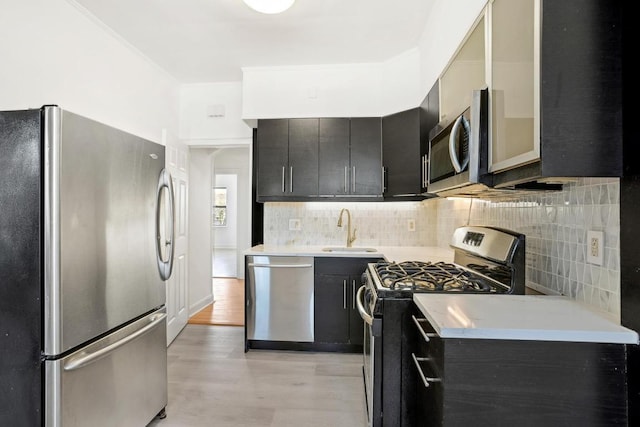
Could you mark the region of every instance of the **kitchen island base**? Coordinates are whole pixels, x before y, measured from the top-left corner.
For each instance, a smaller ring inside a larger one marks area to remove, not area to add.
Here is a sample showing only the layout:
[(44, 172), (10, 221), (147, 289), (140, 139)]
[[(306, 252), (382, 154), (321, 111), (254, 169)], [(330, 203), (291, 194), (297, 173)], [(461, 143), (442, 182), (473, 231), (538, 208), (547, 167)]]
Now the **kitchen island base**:
[[(416, 347), (407, 349), (402, 356), (414, 364), (414, 379), (404, 396), (415, 396), (412, 419), (415, 426), (487, 426), (508, 425), (531, 426), (553, 425), (572, 426), (626, 426), (628, 421), (627, 408), (626, 360), (627, 346), (623, 344), (583, 342), (440, 338), (425, 320), (419, 322), (423, 332), (414, 327), (415, 335), (409, 342), (420, 343)], [(424, 340), (422, 333), (428, 334), (429, 342)], [(416, 319), (421, 314), (416, 310)], [(409, 318), (407, 322), (415, 323)]]

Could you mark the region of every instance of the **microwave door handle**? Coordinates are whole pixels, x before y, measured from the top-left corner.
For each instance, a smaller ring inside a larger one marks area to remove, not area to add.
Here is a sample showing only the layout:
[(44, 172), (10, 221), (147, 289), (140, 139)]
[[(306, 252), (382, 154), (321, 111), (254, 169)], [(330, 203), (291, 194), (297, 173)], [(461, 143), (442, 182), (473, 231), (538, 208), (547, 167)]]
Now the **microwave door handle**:
[(459, 116), (454, 123), (451, 132), (449, 136), (449, 153), (452, 164), (456, 173), (462, 172), (463, 168), (458, 158), (456, 147), (456, 143), (460, 130), (460, 126), (462, 123), (463, 116)]

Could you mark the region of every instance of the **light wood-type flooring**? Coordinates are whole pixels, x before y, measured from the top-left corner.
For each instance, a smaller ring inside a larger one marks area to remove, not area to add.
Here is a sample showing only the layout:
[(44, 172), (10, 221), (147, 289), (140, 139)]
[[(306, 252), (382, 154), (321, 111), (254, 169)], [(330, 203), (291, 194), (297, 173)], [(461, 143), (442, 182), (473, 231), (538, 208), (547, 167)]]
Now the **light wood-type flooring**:
[(213, 278), (212, 281), (213, 288), (214, 302), (210, 304), (189, 318), (188, 324), (214, 325), (223, 325), (244, 326), (244, 280), (233, 278)]
[(361, 427), (365, 425), (365, 409), (362, 370), (362, 354), (352, 354), (254, 350), (244, 353), (244, 327), (209, 326), (189, 324), (168, 348), (168, 395), (167, 418), (153, 420), (149, 426), (158, 427), (226, 427), (236, 426), (267, 427)]

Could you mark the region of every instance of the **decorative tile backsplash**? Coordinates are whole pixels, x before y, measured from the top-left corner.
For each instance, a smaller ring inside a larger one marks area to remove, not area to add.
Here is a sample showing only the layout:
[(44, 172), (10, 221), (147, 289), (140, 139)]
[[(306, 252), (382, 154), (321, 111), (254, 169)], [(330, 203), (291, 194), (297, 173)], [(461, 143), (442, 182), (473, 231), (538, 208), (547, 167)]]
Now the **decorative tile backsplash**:
[[(352, 229), (356, 228), (356, 239), (353, 246), (418, 246), (435, 232), (436, 223), (423, 214), (424, 208), (419, 202), (396, 202), (392, 203), (374, 202), (301, 202), (266, 203), (264, 211), (264, 243), (276, 245), (345, 245), (347, 232), (347, 213), (343, 213), (343, 227), (336, 227), (341, 209), (345, 208), (349, 210), (352, 220)], [(300, 230), (289, 230), (290, 219), (300, 219)], [(414, 231), (409, 231), (411, 221), (414, 225)]]
[[(344, 227), (336, 227), (341, 208), (348, 208), (352, 216), (352, 227), (357, 228), (355, 246), (434, 246), (447, 247), (454, 228), (467, 224), (497, 226), (526, 234), (527, 285), (546, 294), (562, 294), (608, 312), (616, 318), (620, 318), (619, 182), (617, 178), (587, 178), (565, 185), (562, 191), (523, 195), (516, 200), (504, 201), (486, 201), (478, 199), (431, 199), (420, 202), (396, 202), (392, 203), (372, 202), (352, 203), (324, 202), (302, 203), (266, 203), (264, 214), (264, 239), (266, 244), (283, 245), (344, 245), (346, 240), (346, 214), (343, 219)], [(587, 263), (587, 234), (589, 230), (602, 231), (604, 235), (604, 257), (602, 267)], [(289, 219), (300, 219), (300, 231), (289, 230)], [(411, 221), (415, 223), (415, 231), (409, 231)]]
[[(513, 230), (526, 235), (526, 275), (527, 285), (544, 293), (565, 295), (608, 312), (620, 319), (620, 266), (619, 243), (620, 227), (619, 216), (619, 179), (587, 178), (565, 185), (561, 192), (533, 193), (516, 201), (492, 202), (475, 199), (434, 199), (422, 202), (429, 222), (437, 222), (437, 232), (433, 240), (424, 241), (425, 245), (447, 246), (451, 235), (456, 227), (467, 224), (496, 226)], [(604, 257), (602, 266), (587, 263), (587, 234), (589, 230), (602, 231), (604, 235)]]

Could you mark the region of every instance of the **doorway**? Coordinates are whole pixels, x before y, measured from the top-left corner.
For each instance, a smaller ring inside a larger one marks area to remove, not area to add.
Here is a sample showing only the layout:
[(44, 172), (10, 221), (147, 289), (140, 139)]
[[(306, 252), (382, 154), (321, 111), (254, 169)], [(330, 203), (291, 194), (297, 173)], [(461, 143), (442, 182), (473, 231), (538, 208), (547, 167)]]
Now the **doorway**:
[(207, 243), (209, 249), (207, 267), (207, 272), (211, 282), (210, 294), (213, 301), (199, 310), (190, 318), (188, 323), (238, 325), (244, 324), (244, 251), (251, 247), (251, 146), (221, 148), (211, 151), (208, 194), (201, 193), (199, 200), (208, 202), (202, 206), (209, 211), (205, 213), (209, 219), (207, 225), (210, 231), (206, 237), (201, 234), (205, 231), (201, 226), (200, 233), (196, 238)]
[(238, 197), (238, 178), (237, 174), (228, 174), (215, 174), (214, 177), (212, 216), (213, 220), (212, 225), (213, 229), (212, 266), (212, 277), (217, 278), (237, 278), (237, 253), (238, 247), (237, 243), (238, 227), (238, 205), (237, 201)]

